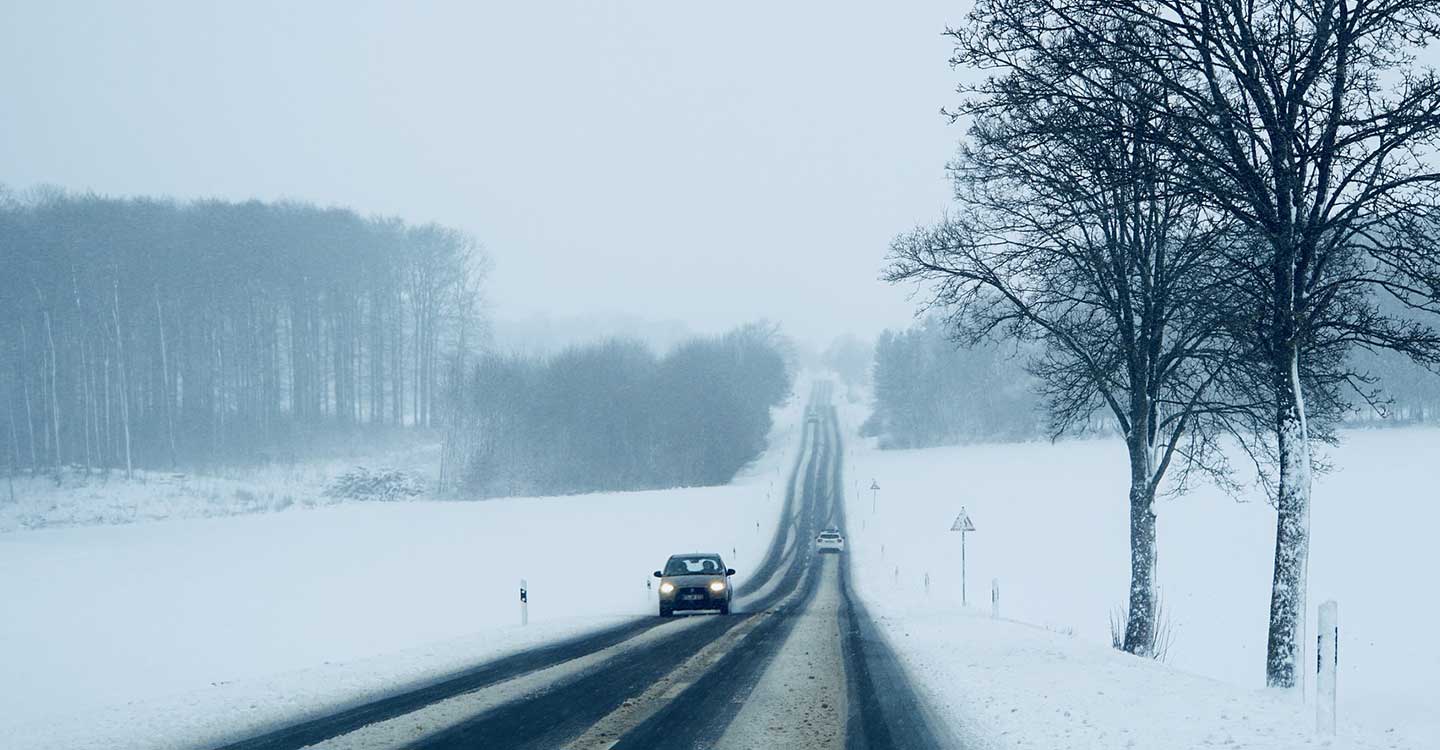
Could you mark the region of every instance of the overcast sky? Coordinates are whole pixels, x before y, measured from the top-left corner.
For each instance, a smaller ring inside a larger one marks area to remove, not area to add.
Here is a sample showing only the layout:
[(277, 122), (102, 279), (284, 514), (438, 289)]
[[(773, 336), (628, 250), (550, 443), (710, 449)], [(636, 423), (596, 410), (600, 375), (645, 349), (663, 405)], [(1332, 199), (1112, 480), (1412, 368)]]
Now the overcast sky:
[(108, 194), (304, 200), (462, 227), (484, 243), (495, 263), (488, 291), (496, 317), (613, 315), (682, 323), (701, 331), (766, 317), (807, 340), (907, 324), (913, 308), (906, 292), (876, 280), (891, 236), (940, 215), (950, 196), (943, 169), (960, 133), (937, 113), (955, 98), (943, 27), (961, 22), (966, 2), (651, 2), (646, 1), (219, 3), (9, 2), (0, 12), (0, 90), (5, 91), (0, 181), (19, 191), (41, 183)]

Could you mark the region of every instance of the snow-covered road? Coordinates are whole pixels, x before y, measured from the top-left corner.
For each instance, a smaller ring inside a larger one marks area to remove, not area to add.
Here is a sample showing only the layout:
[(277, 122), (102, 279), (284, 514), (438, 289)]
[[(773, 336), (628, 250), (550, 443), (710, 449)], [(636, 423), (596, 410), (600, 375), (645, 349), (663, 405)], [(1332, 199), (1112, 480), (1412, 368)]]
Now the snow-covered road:
[(844, 558), (816, 553), (811, 539), (824, 525), (843, 524), (840, 440), (828, 388), (821, 385), (812, 401), (813, 421), (808, 420), (779, 523), (756, 576), (741, 592), (734, 617), (693, 616), (671, 620), (652, 618), (618, 638), (580, 638), (556, 648), (554, 659), (495, 669), (447, 684), (433, 685), (267, 732), (227, 746), (227, 750), (290, 750), (306, 746), (376, 748), (611, 748), (696, 747), (749, 748), (932, 747), (942, 745), (927, 723), (914, 719), (925, 714), (888, 647), (852, 602)]

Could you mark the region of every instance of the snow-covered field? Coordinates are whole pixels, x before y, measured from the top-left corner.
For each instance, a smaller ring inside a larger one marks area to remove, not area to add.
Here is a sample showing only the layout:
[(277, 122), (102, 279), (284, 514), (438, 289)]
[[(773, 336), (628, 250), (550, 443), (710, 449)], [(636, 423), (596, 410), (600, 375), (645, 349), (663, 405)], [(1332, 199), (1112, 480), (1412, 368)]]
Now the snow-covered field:
[[(724, 553), (741, 583), (762, 555), (777, 520), (788, 470), (799, 444), (800, 397), (778, 413), (770, 451), (727, 487), (470, 502), (353, 503), (237, 516), (0, 533), (0, 748), (63, 748), (187, 747), (283, 717), (391, 688), (535, 644), (654, 612), (648, 576), (670, 553), (705, 550)], [(522, 577), (529, 582), (529, 626), (520, 628), (518, 590)]]
[[(799, 437), (800, 397), (779, 414), (769, 453), (727, 487), (473, 502), (346, 503), (226, 517), (233, 504), (167, 491), (148, 497), (132, 486), (118, 503), (142, 512), (112, 519), (124, 524), (0, 532), (0, 748), (190, 747), (296, 714), (383, 692), (473, 663), (654, 611), (647, 576), (666, 555), (687, 547), (725, 552), (743, 579), (770, 539)], [(937, 707), (975, 747), (1054, 748), (1326, 747), (1312, 735), (1313, 708), (1261, 686), (1273, 514), (1263, 502), (1243, 504), (1204, 488), (1160, 507), (1160, 579), (1175, 634), (1167, 665), (1136, 659), (1109, 649), (1109, 615), (1123, 601), (1127, 572), (1123, 453), (1109, 441), (977, 446), (886, 453), (847, 438), (850, 556), (859, 591)], [(1436, 566), (1428, 538), (1440, 522), (1440, 509), (1425, 500), (1440, 430), (1352, 432), (1330, 458), (1341, 468), (1317, 486), (1311, 571), (1314, 601), (1335, 597), (1341, 604), (1340, 741), (1330, 747), (1429, 749), (1440, 745), (1433, 686), (1440, 671), (1440, 650), (1429, 631), (1440, 613), (1429, 595)], [(947, 528), (963, 503), (979, 528), (968, 540), (971, 609), (958, 605), (959, 538)], [(519, 626), (517, 586), (529, 579), (530, 625)], [(1000, 579), (1002, 620), (988, 618), (990, 579)], [(184, 480), (246, 482), (263, 490), (265, 477)], [(880, 482), (878, 512), (871, 513), (870, 479)], [(179, 520), (143, 521), (176, 507)], [(857, 423), (859, 404), (842, 410), (850, 427)]]
[[(1314, 711), (1291, 696), (1262, 688), (1274, 514), (1262, 498), (1243, 505), (1213, 489), (1200, 488), (1181, 499), (1162, 501), (1159, 513), (1159, 580), (1174, 635), (1166, 666), (1130, 657), (1109, 648), (1109, 617), (1123, 601), (1129, 580), (1124, 446), (1108, 440), (955, 447), (913, 451), (878, 451), (852, 438), (847, 463), (848, 519), (857, 584), (873, 615), (883, 618), (899, 651), (956, 724), (998, 747), (1073, 748), (1322, 747), (1313, 735)], [(1338, 469), (1317, 482), (1313, 515), (1310, 617), (1321, 600), (1334, 598), (1340, 606), (1339, 740), (1335, 748), (1440, 748), (1440, 716), (1435, 689), (1440, 682), (1440, 643), (1432, 632), (1440, 614), (1434, 595), (1437, 565), (1432, 537), (1440, 524), (1440, 508), (1434, 501), (1435, 456), (1440, 455), (1440, 429), (1349, 432), (1329, 456)], [(948, 531), (962, 504), (978, 528), (967, 539), (969, 611), (960, 608), (960, 534)], [(1002, 621), (989, 620), (991, 579), (999, 579)], [(876, 513), (868, 487), (873, 478), (880, 486)], [(847, 410), (847, 422), (858, 425), (859, 411)]]
[(388, 440), (365, 440), (347, 450), (331, 450), (325, 459), (278, 461), (260, 465), (227, 467), (210, 472), (172, 472), (136, 470), (128, 481), (120, 470), (86, 472), (78, 467), (65, 467), (58, 485), (51, 475), (13, 478), (14, 502), (10, 502), (10, 487), (0, 487), (0, 534), (19, 530), (131, 523), (194, 518), (210, 518), (332, 506), (344, 501), (325, 493), (336, 477), (361, 467), (397, 469), (426, 485), (433, 485), (439, 470), (440, 446), (438, 442), (403, 443), (393, 437)]

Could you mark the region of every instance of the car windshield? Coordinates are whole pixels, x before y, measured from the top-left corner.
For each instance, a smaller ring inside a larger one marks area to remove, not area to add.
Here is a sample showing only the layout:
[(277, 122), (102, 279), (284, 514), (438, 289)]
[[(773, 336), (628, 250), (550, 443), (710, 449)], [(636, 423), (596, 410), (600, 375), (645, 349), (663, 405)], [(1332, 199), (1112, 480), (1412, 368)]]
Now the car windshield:
[(672, 576), (718, 574), (722, 573), (724, 569), (719, 559), (714, 557), (674, 557), (668, 561), (663, 575)]

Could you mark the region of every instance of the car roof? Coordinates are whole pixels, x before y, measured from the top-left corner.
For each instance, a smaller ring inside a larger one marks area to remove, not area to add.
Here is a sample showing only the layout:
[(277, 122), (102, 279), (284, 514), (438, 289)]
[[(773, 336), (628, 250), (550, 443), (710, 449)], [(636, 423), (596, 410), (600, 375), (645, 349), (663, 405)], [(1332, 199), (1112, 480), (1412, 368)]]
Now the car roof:
[(717, 553), (684, 553), (671, 555), (669, 559), (700, 558), (709, 558), (720, 559), (720, 555)]

